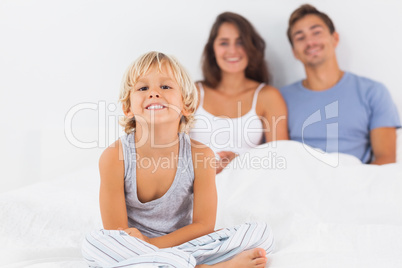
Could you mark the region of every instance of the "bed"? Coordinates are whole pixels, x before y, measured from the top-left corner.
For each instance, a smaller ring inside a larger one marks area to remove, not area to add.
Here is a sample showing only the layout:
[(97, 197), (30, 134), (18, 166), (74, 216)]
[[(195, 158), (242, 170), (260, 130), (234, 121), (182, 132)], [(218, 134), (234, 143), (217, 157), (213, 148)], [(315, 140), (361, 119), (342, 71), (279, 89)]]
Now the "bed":
[[(275, 148), (268, 146), (264, 149), (258, 148), (252, 150), (251, 155), (256, 158), (263, 158), (270, 152), (286, 158), (286, 168), (265, 170), (256, 168), (239, 168), (242, 163), (233, 163), (224, 170), (217, 181), (219, 195), (217, 228), (228, 225), (232, 225), (245, 221), (264, 221), (271, 225), (276, 239), (276, 250), (269, 259), (271, 268), (330, 267), (402, 267), (402, 163), (379, 166), (363, 165), (355, 158), (349, 155), (319, 154), (320, 158), (310, 154), (302, 144), (291, 141), (279, 142)], [(338, 163), (335, 167), (327, 163)]]
[[(402, 267), (402, 178), (401, 147), (398, 148), (398, 163), (381, 166), (362, 165), (355, 157), (341, 154), (324, 154), (295, 141), (280, 141), (259, 146), (248, 153), (249, 162), (244, 161), (245, 155), (237, 158), (216, 178), (219, 197), (216, 229), (248, 221), (264, 221), (270, 224), (276, 237), (276, 250), (269, 258), (268, 267), (274, 268), (329, 267)], [(96, 164), (71, 173), (66, 174), (54, 180), (37, 183), (23, 188), (0, 194), (0, 267), (87, 267), (80, 256), (80, 244), (86, 232), (102, 227), (98, 205), (99, 176)], [(402, 136), (399, 131), (398, 147)]]

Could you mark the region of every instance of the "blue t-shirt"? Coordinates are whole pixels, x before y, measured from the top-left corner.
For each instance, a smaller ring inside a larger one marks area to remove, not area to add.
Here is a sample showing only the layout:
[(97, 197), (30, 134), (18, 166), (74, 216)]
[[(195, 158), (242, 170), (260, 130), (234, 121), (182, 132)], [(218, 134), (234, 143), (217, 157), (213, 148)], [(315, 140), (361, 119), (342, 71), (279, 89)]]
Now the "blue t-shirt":
[(327, 152), (339, 152), (354, 155), (364, 163), (370, 162), (371, 158), (370, 131), (376, 128), (385, 127), (401, 127), (397, 109), (388, 91), (384, 85), (375, 81), (346, 72), (340, 80), (333, 88), (322, 91), (315, 91), (305, 88), (300, 81), (284, 87), (280, 90), (287, 104), (288, 112), (288, 123), (290, 139), (298, 141)]

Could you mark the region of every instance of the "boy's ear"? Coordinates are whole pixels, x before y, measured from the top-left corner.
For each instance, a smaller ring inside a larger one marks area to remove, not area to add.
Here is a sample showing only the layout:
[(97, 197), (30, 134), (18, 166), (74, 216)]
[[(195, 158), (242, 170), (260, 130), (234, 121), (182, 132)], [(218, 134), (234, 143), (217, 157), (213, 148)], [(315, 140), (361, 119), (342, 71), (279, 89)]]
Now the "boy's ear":
[(182, 115), (187, 116), (191, 113), (185, 108), (183, 108), (182, 111)]
[(133, 118), (134, 116), (134, 115), (129, 107), (127, 110), (126, 107), (123, 105), (122, 109), (124, 113), (127, 118)]

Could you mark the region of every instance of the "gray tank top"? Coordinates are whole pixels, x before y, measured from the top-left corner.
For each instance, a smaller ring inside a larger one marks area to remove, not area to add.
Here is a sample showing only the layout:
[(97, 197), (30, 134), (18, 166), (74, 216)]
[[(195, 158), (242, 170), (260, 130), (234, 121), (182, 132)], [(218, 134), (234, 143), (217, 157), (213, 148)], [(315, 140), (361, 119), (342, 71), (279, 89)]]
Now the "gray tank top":
[(146, 236), (151, 238), (165, 235), (192, 223), (193, 200), (193, 191), (194, 173), (191, 150), (191, 144), (189, 136), (184, 133), (179, 133), (179, 150), (178, 165), (174, 180), (166, 193), (160, 198), (145, 203), (139, 202), (137, 194), (136, 169), (136, 152), (134, 138), (134, 133), (122, 135), (121, 140), (123, 149), (124, 159), (125, 174), (124, 178), (125, 182), (125, 196), (129, 227), (134, 227), (140, 230)]

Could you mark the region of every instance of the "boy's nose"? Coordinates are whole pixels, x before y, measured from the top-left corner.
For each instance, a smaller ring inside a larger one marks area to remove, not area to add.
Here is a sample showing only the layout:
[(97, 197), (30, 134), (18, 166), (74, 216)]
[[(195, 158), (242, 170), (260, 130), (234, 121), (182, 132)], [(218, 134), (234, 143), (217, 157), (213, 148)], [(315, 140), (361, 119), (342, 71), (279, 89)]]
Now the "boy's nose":
[(154, 88), (150, 90), (149, 93), (149, 98), (159, 98), (160, 96), (159, 91)]
[(155, 98), (153, 97), (158, 98), (159, 98), (159, 94), (155, 92), (152, 92), (149, 96), (149, 98)]

